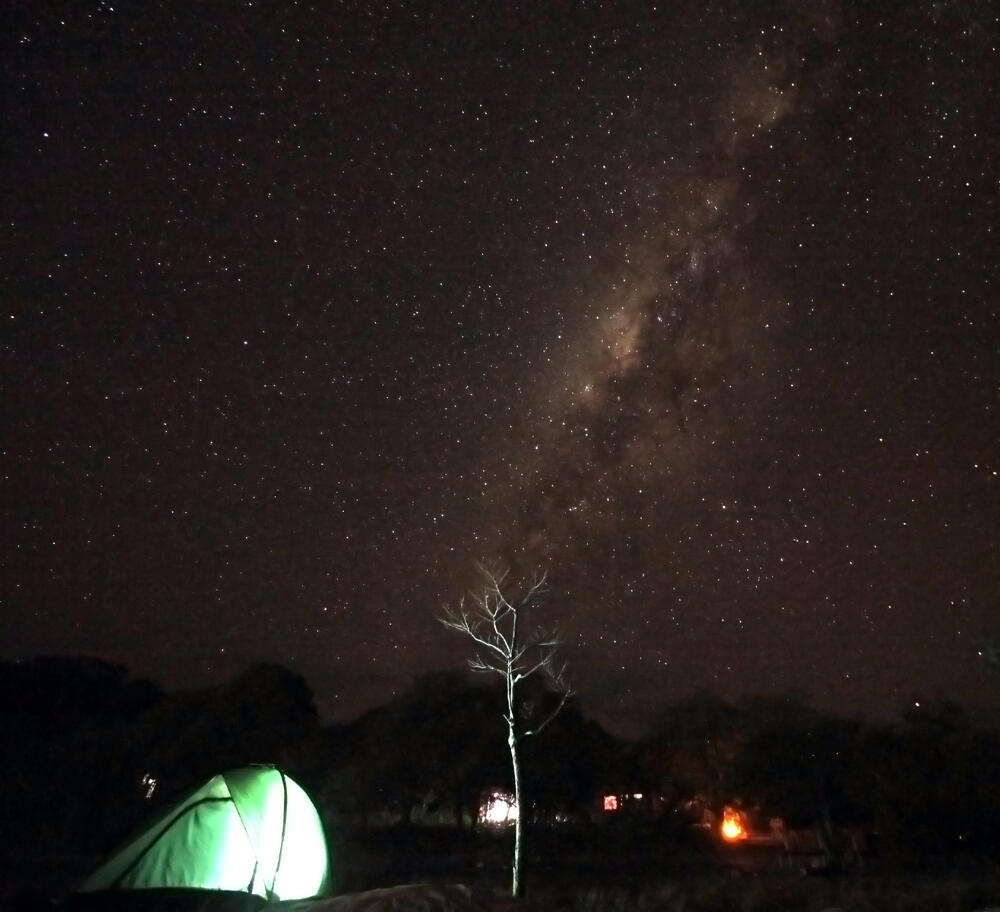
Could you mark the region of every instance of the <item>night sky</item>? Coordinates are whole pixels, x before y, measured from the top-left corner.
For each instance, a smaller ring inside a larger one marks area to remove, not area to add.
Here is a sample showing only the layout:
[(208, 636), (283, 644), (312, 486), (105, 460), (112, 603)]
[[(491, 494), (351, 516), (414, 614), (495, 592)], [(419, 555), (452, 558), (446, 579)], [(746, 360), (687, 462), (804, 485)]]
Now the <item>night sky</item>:
[(594, 2), (72, 2), (12, 3), (0, 41), (4, 86), (2, 145), (3, 558), (0, 651), (6, 660), (50, 653), (99, 655), (174, 688), (222, 682), (256, 659), (282, 663), (308, 678), (325, 719), (350, 719), (431, 669), (462, 666), (469, 649), (434, 618), (475, 582), (475, 559), (548, 570), (552, 592), (541, 621), (557, 622), (583, 710), (618, 732), (637, 734), (660, 706), (706, 687), (725, 697), (793, 691), (820, 708), (878, 716), (923, 699), (997, 706), (1000, 684), (976, 649), (977, 638), (1000, 626), (1000, 504), (997, 7), (982, 0), (892, 3), (688, 2), (613, 5)]

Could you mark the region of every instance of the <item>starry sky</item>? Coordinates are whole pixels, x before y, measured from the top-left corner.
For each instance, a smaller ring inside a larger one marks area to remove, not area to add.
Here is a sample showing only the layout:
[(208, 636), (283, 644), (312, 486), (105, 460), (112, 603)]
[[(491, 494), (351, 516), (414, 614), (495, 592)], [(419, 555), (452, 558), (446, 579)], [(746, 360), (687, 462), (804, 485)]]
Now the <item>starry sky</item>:
[(998, 172), (997, 9), (989, 1), (571, 3), (76, 1), (14, 4), (3, 37), (2, 231), (4, 532), (0, 650), (6, 659), (53, 653), (100, 655), (175, 688), (222, 681), (257, 659), (282, 663), (307, 677), (326, 719), (350, 719), (430, 669), (461, 666), (469, 650), (434, 617), (476, 583), (474, 561), (501, 561), (519, 575), (546, 568), (552, 591), (539, 621), (557, 623), (583, 709), (618, 733), (639, 733), (660, 707), (705, 687), (725, 697), (795, 691), (818, 707), (879, 716), (920, 699), (995, 706), (999, 687), (975, 649), (977, 638), (1000, 626), (997, 233)]

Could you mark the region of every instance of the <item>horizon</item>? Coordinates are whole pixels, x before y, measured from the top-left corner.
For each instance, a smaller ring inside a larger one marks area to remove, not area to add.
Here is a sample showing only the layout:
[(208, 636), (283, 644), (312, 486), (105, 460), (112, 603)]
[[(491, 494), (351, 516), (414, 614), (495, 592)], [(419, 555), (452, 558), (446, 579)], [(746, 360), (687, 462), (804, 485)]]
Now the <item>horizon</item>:
[[(1000, 709), (995, 701), (969, 705), (952, 699), (918, 699), (902, 702), (882, 713), (863, 713), (848, 708), (820, 704), (798, 691), (771, 692), (759, 691), (727, 696), (706, 688), (697, 688), (673, 697), (650, 701), (648, 713), (629, 716), (625, 719), (612, 715), (604, 715), (589, 704), (585, 696), (575, 692), (571, 699), (583, 718), (598, 725), (609, 735), (627, 742), (639, 742), (653, 733), (658, 719), (662, 714), (707, 698), (738, 710), (752, 710), (757, 702), (800, 706), (825, 717), (877, 727), (912, 721), (921, 713), (934, 714), (955, 707), (970, 724), (991, 727), (1000, 726)], [(429, 668), (392, 689), (384, 696), (355, 701), (343, 700), (331, 705), (316, 688), (312, 680), (291, 666), (265, 659), (254, 659), (236, 667), (232, 673), (221, 678), (216, 674), (199, 681), (176, 682), (170, 685), (125, 664), (94, 655), (36, 654), (13, 659), (0, 659), (1, 662), (26, 666), (36, 661), (56, 660), (89, 662), (93, 660), (125, 671), (125, 684), (146, 681), (155, 686), (162, 698), (211, 692), (231, 684), (255, 667), (260, 665), (275, 667), (303, 680), (308, 687), (320, 727), (350, 727), (404, 695), (423, 677), (440, 673), (461, 673), (468, 680), (489, 687), (494, 676), (473, 672), (466, 666)]]

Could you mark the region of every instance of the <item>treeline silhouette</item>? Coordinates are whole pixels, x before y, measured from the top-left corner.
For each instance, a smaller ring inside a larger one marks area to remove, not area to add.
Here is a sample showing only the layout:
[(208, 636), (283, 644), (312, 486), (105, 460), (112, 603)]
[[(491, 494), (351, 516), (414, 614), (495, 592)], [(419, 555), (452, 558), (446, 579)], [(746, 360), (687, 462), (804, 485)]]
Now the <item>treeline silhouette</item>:
[[(89, 658), (44, 657), (17, 663), (0, 663), (0, 845), (5, 856), (98, 856), (172, 796), (216, 771), (250, 762), (275, 762), (297, 778), (315, 798), (330, 826), (406, 825), (428, 820), (470, 831), (485, 790), (510, 786), (500, 694), (488, 682), (456, 671), (433, 672), (416, 679), (404, 693), (347, 724), (321, 725), (307, 681), (279, 665), (258, 664), (218, 687), (168, 694), (120, 666)], [(625, 804), (611, 825), (626, 831), (632, 822), (646, 837), (680, 841), (691, 828), (691, 809), (736, 805), (762, 827), (778, 816), (791, 828), (863, 828), (871, 835), (880, 865), (925, 870), (996, 862), (1000, 855), (1000, 732), (994, 722), (974, 718), (959, 706), (914, 707), (891, 722), (876, 724), (822, 713), (791, 697), (758, 697), (735, 704), (701, 693), (663, 710), (647, 734), (634, 743), (614, 738), (571, 702), (539, 738), (526, 742), (524, 764), (531, 819), (565, 828), (598, 826), (611, 818), (601, 812), (603, 794), (644, 796)], [(538, 688), (527, 690), (522, 711), (542, 713), (553, 696)]]

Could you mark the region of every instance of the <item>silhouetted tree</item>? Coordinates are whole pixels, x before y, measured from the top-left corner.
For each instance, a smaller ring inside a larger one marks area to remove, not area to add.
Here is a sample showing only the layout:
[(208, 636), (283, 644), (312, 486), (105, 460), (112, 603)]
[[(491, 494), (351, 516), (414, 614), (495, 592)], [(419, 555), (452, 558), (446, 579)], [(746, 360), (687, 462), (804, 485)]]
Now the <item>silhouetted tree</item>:
[(492, 689), (470, 681), (461, 673), (450, 671), (429, 673), (416, 680), (401, 708), (406, 734), (403, 746), (411, 760), (424, 775), (425, 795), (432, 791), (439, 803), (448, 804), (460, 829), (466, 814), (475, 822), (482, 793), (488, 786), (496, 784), (503, 771), (497, 760), (499, 747), (503, 742), (503, 732), (499, 717), (497, 694)]
[(504, 733), (498, 712), (498, 695), (490, 688), (471, 681), (460, 671), (433, 672), (416, 679), (409, 688), (385, 704), (368, 712), (352, 727), (338, 772), (340, 804), (366, 816), (377, 809), (398, 815), (407, 823), (415, 809), (448, 806), (460, 827), (467, 814), (474, 822), (481, 793), (505, 774), (497, 758), (504, 744)]
[(300, 743), (314, 736), (318, 729), (318, 717), (310, 688), (302, 677), (277, 664), (259, 663), (251, 666), (231, 680), (219, 686), (170, 694), (142, 718), (134, 734), (134, 775), (137, 781), (148, 771), (159, 780), (159, 789), (150, 804), (156, 804), (182, 789), (215, 772), (253, 762), (270, 763), (289, 769)]
[[(531, 810), (550, 820), (558, 816), (583, 816), (591, 806), (600, 788), (618, 774), (613, 768), (617, 760), (618, 744), (600, 725), (583, 717), (575, 700), (571, 699), (550, 725), (543, 739), (528, 740), (523, 749), (523, 769)], [(537, 699), (543, 711), (560, 699), (559, 695), (547, 691), (539, 681)]]
[(838, 864), (844, 853), (841, 836), (845, 826), (861, 822), (867, 809), (852, 802), (850, 785), (858, 751), (859, 723), (818, 712), (790, 696), (749, 699), (744, 706), (743, 728), (744, 734), (734, 769), (733, 787), (763, 810), (765, 818), (776, 815), (796, 826), (809, 826), (815, 830), (831, 864)]
[(638, 753), (641, 775), (646, 784), (669, 800), (688, 799), (697, 796), (714, 808), (731, 799), (733, 769), (741, 736), (741, 712), (729, 703), (706, 691), (700, 691), (687, 700), (666, 708), (658, 716), (649, 735), (640, 742)]
[(961, 708), (953, 704), (914, 707), (898, 722), (872, 729), (865, 740), (865, 760), (860, 781), (872, 804), (882, 853), (889, 863), (924, 868), (949, 868), (958, 854), (981, 853), (995, 856), (1000, 847), (995, 821), (1000, 817), (1000, 732), (976, 724)]
[(0, 663), (0, 774), (0, 839), (7, 846), (13, 838), (23, 849), (25, 840), (37, 838), (49, 851), (72, 845), (75, 851), (101, 850), (116, 828), (119, 817), (135, 796), (129, 793), (127, 784), (128, 754), (136, 720), (162, 698), (158, 689), (149, 681), (132, 678), (125, 667), (94, 658), (44, 656), (22, 662)]

